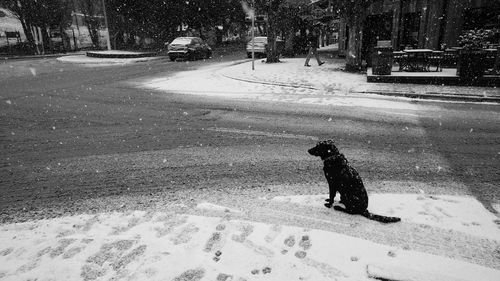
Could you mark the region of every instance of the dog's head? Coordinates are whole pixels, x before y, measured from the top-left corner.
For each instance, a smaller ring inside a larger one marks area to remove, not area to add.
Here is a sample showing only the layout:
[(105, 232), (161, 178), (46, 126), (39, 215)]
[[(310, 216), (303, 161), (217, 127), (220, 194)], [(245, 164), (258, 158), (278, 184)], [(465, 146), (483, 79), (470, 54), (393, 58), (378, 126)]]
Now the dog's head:
[(339, 151), (332, 140), (325, 140), (327, 141), (322, 141), (318, 142), (316, 146), (308, 150), (308, 153), (314, 156), (319, 156), (323, 160), (331, 156), (338, 155)]

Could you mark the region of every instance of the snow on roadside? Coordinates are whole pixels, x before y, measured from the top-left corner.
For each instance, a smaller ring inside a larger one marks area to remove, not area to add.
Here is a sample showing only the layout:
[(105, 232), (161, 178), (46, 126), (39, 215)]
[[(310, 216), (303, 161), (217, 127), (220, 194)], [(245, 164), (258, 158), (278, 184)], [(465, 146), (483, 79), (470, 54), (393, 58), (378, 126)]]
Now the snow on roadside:
[[(369, 194), (369, 211), (376, 214), (401, 217), (404, 222), (427, 225), (446, 229), (450, 229), (469, 234), (474, 236), (478, 236), (500, 241), (500, 229), (498, 223), (498, 218), (483, 207), (481, 203), (471, 196), (428, 195), (422, 194)], [(280, 196), (272, 198), (272, 200), (309, 206), (317, 208), (325, 208), (323, 204), (328, 195), (312, 195)], [(336, 200), (341, 199), (337, 193)]]
[(81, 64), (84, 66), (89, 66), (93, 67), (100, 66), (106, 66), (135, 63), (147, 61), (161, 59), (158, 57), (153, 57), (131, 58), (102, 58), (88, 57), (85, 55), (72, 55), (70, 56), (66, 56), (58, 57), (57, 60), (62, 62), (71, 63)]
[(216, 211), (220, 211), (230, 213), (241, 213), (241, 211), (239, 210), (218, 205), (207, 202), (203, 202), (198, 204), (197, 204), (196, 208), (198, 209), (205, 210)]
[[(138, 211), (126, 213), (106, 213), (95, 215), (83, 215), (0, 226), (0, 280), (22, 280), (43, 278), (49, 280), (158, 280), (299, 280), (369, 280), (367, 271), (384, 276), (394, 276), (404, 281), (409, 272), (415, 275), (437, 277), (441, 280), (474, 280), (491, 281), (500, 279), (500, 271), (464, 262), (427, 254), (399, 249), (331, 232), (279, 225), (273, 225), (240, 220), (233, 220), (229, 217), (208, 217)], [(213, 210), (227, 210), (224, 206), (205, 205)]]
[(304, 62), (300, 59), (288, 59), (282, 63), (274, 64), (268, 64), (257, 62), (256, 70), (252, 71), (250, 62), (234, 64), (225, 63), (189, 71), (180, 72), (168, 77), (160, 79), (156, 78), (142, 84), (142, 87), (168, 92), (172, 92), (191, 95), (199, 95), (235, 99), (277, 102), (287, 102), (303, 104), (333, 105), (340, 106), (353, 106), (402, 109), (409, 110), (417, 110), (419, 106), (404, 100), (390, 100), (364, 94), (352, 94), (352, 89), (362, 83), (363, 76), (336, 71), (334, 75), (342, 77), (336, 77), (335, 82), (331, 82), (330, 77), (335, 70), (333, 65), (323, 65), (321, 70), (306, 68), (299, 64)]

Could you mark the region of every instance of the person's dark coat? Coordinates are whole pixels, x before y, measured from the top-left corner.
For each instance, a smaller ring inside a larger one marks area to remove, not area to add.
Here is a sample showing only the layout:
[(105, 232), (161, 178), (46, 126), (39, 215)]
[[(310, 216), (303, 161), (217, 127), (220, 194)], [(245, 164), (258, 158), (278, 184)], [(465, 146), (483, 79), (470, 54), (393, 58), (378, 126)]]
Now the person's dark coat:
[(310, 47), (317, 48), (319, 47), (318, 42), (318, 36), (313, 33), (310, 33), (307, 38), (308, 42), (308, 46)]

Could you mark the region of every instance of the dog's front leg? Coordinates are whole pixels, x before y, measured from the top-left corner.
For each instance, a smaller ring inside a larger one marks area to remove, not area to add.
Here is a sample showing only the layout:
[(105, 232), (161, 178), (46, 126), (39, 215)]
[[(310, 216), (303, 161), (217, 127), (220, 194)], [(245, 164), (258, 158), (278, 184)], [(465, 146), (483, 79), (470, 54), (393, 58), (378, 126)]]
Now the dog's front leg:
[(331, 182), (331, 179), (328, 179), (329, 191), (329, 198), (324, 201), (328, 202), (324, 204), (326, 208), (331, 208), (334, 202), (335, 194), (336, 196), (337, 189), (334, 184), (335, 183)]

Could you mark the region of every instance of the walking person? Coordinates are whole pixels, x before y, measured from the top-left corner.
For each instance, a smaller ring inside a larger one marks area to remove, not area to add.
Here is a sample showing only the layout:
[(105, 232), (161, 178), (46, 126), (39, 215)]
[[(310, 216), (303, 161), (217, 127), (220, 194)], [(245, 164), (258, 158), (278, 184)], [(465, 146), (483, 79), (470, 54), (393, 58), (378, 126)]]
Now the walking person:
[(318, 42), (318, 40), (317, 29), (315, 28), (308, 34), (307, 38), (307, 42), (309, 49), (308, 54), (306, 58), (305, 65), (303, 66), (310, 67), (309, 62), (309, 61), (312, 55), (313, 56), (317, 59), (318, 66), (320, 66), (326, 62), (322, 62), (317, 51), (318, 47), (319, 47)]

